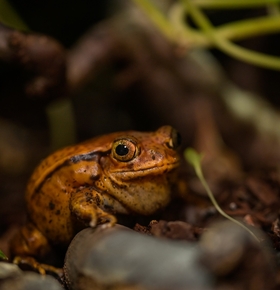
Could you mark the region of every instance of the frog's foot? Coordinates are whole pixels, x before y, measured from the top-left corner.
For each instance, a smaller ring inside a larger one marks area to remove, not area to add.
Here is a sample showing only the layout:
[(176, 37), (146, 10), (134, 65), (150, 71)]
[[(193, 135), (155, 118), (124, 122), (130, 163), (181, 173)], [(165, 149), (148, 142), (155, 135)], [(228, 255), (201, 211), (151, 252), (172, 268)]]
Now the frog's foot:
[(47, 239), (32, 223), (27, 223), (26, 225), (22, 226), (10, 242), (10, 248), (11, 256), (14, 257), (13, 262), (18, 265), (22, 268), (29, 268), (42, 274), (49, 273), (54, 275), (60, 277), (63, 271), (50, 265), (40, 263), (32, 257), (37, 257), (43, 259), (51, 253), (51, 249)]
[(104, 200), (102, 196), (98, 192), (91, 190), (87, 188), (83, 188), (78, 190), (72, 194), (70, 202), (70, 209), (73, 214), (75, 214), (78, 219), (83, 222), (88, 224), (91, 227), (95, 227), (99, 224), (103, 224), (107, 227), (113, 226), (117, 221), (115, 216), (103, 210), (104, 204)]
[(16, 256), (13, 261), (13, 263), (19, 265), (19, 267), (25, 268), (27, 266), (31, 268), (33, 270), (43, 275), (44, 275), (47, 273), (62, 279), (63, 275), (63, 269), (61, 268), (57, 268), (53, 266), (46, 264), (39, 263), (37, 260), (32, 257), (26, 257)]

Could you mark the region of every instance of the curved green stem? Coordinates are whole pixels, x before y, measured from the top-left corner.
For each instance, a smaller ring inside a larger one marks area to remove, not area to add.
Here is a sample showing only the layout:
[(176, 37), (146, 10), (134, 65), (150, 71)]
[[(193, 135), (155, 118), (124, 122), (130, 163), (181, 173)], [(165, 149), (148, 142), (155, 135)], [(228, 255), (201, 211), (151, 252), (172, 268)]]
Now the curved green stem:
[(0, 259), (4, 260), (8, 260), (8, 258), (2, 251), (1, 249), (0, 252)]
[(239, 46), (229, 41), (228, 39), (238, 40), (248, 37), (275, 32), (279, 32), (280, 28), (280, 19), (279, 15), (274, 15), (252, 19), (238, 21), (228, 24), (222, 25), (215, 29), (210, 22), (198, 8), (196, 4), (205, 7), (206, 3), (213, 5), (232, 5), (245, 5), (249, 6), (270, 4), (280, 3), (280, 0), (204, 0), (181, 0), (183, 6), (204, 33), (200, 33), (186, 25), (184, 21), (184, 14), (176, 12), (180, 17), (176, 20), (172, 22), (154, 5), (148, 0), (132, 0), (145, 12), (164, 35), (172, 42), (184, 42), (188, 44), (188, 47), (196, 47), (209, 46), (213, 45), (219, 49), (233, 57), (246, 62), (263, 67), (276, 70), (280, 70), (280, 58), (253, 51)]
[(170, 24), (166, 16), (162, 13), (161, 13), (159, 9), (148, 0), (133, 0), (135, 4), (136, 4), (145, 12), (158, 28), (169, 40), (174, 41), (174, 35), (175, 35), (173, 27)]
[(279, 16), (263, 16), (258, 18), (242, 20), (222, 25), (216, 28), (215, 32), (219, 38), (224, 38), (234, 40), (238, 40), (250, 37), (262, 35), (270, 33), (280, 32), (280, 20)]
[(0, 21), (6, 25), (15, 29), (21, 30), (24, 31), (28, 31), (30, 30), (27, 25), (21, 18), (15, 9), (10, 5), (9, 1), (5, 0), (0, 0)]
[[(241, 20), (221, 25), (215, 28), (215, 33), (216, 37), (221, 38), (233, 40), (240, 40), (246, 38), (272, 33), (280, 32), (280, 25), (279, 16), (273, 15), (275, 16), (265, 16), (251, 19)], [(210, 47), (213, 43), (205, 33), (198, 31), (186, 25), (184, 17), (185, 17), (185, 11), (181, 5), (174, 4), (170, 12), (170, 19), (171, 25), (173, 25), (176, 31), (179, 31), (181, 37), (184, 41), (188, 42), (189, 46), (194, 47)]]
[(212, 9), (235, 9), (244, 8), (254, 8), (266, 5), (275, 4), (279, 4), (280, 2), (279, 0), (194, 0), (193, 2), (197, 7)]
[(75, 119), (72, 104), (70, 99), (61, 99), (51, 102), (46, 108), (46, 113), (48, 118), (50, 130), (51, 149), (54, 150), (58, 149), (71, 144), (74, 144), (76, 140), (76, 132)]
[(216, 47), (228, 54), (236, 58), (246, 62), (271, 69), (280, 70), (280, 58), (272, 56), (270, 56), (250, 50), (246, 49), (234, 44), (223, 38), (215, 34), (215, 30), (210, 22), (199, 9), (190, 2), (192, 1), (185, 0), (181, 0), (181, 1), (185, 8), (187, 12), (191, 15), (193, 19), (196, 23), (204, 32)]
[(225, 213), (220, 207), (210, 189), (204, 177), (200, 164), (202, 156), (195, 151), (195, 150), (191, 148), (187, 148), (185, 151), (185, 157), (188, 162), (193, 166), (196, 173), (196, 174), (201, 182), (209, 197), (212, 203), (215, 207), (218, 212), (223, 216), (233, 222), (245, 229), (256, 241), (260, 242), (260, 241), (252, 231), (247, 227), (243, 224), (238, 221)]

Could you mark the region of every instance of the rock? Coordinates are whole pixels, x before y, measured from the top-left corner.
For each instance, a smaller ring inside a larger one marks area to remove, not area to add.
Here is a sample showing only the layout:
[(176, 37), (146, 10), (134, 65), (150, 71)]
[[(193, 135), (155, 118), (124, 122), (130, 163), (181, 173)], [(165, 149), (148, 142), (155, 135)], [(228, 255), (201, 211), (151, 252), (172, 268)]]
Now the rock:
[(17, 265), (9, 263), (4, 262), (0, 262), (0, 282), (8, 278), (11, 278), (16, 277), (22, 274), (22, 272)]
[(100, 228), (96, 229), (87, 228), (76, 235), (68, 249), (66, 256), (64, 268), (65, 274), (65, 280), (68, 287), (73, 290), (106, 289), (160, 289), (165, 290), (186, 289), (193, 290), (197, 289), (202, 290), (211, 290), (212, 281), (204, 266), (200, 262), (200, 253), (198, 248), (193, 244), (187, 242), (166, 240), (141, 234), (120, 226), (114, 226), (116, 227), (104, 229)]
[(242, 289), (267, 290), (276, 288), (276, 262), (273, 256), (272, 248), (261, 231), (254, 229), (253, 231), (259, 239), (259, 242), (241, 227), (230, 221), (224, 221), (213, 225), (208, 231), (203, 234), (200, 243), (203, 260), (202, 261), (215, 278), (217, 289), (226, 289), (231, 290)]
[(25, 272), (21, 271), (17, 265), (8, 263), (0, 262), (0, 290), (11, 290), (9, 289), (16, 290), (63, 290), (62, 286), (61, 286), (57, 280), (52, 277), (48, 275), (44, 276), (36, 273), (30, 272)]

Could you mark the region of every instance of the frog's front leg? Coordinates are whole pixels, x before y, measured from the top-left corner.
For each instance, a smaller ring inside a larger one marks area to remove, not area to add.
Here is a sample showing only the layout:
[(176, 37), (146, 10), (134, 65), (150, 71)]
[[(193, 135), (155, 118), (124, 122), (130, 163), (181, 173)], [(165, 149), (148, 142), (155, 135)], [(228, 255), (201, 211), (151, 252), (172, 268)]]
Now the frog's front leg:
[(113, 226), (117, 221), (115, 216), (105, 211), (106, 207), (111, 208), (111, 206), (108, 206), (108, 201), (104, 198), (103, 194), (98, 193), (94, 188), (90, 187), (81, 187), (73, 192), (70, 201), (70, 209), (71, 213), (75, 215), (79, 220), (91, 227), (95, 227), (99, 224), (104, 224), (104, 226)]

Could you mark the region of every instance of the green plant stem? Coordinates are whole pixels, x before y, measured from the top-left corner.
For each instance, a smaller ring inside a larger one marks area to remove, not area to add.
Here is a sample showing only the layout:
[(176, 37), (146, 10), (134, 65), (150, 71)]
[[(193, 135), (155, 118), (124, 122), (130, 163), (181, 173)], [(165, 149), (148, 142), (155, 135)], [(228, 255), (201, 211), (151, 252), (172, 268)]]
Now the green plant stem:
[(195, 22), (203, 31), (207, 36), (212, 43), (218, 48), (224, 52), (234, 57), (243, 61), (248, 62), (252, 64), (276, 70), (280, 70), (280, 59), (277, 57), (270, 56), (260, 53), (256, 52), (246, 49), (234, 44), (223, 38), (216, 35), (215, 30), (210, 22), (199, 9), (195, 6), (188, 0), (180, 0), (184, 6), (186, 10), (192, 17)]
[(170, 24), (166, 16), (162, 13), (161, 13), (159, 9), (148, 0), (132, 0), (135, 4), (139, 6), (149, 17), (151, 20), (165, 36), (168, 40), (175, 41), (174, 37), (175, 35), (173, 27)]
[(8, 257), (4, 254), (2, 250), (0, 250), (0, 259), (7, 260), (8, 260)]
[(51, 102), (46, 108), (46, 113), (48, 118), (50, 130), (51, 149), (54, 150), (58, 149), (71, 144), (74, 144), (76, 140), (76, 132), (75, 119), (75, 115), (73, 111), (73, 107), (71, 101), (68, 99), (62, 99)]
[(6, 25), (12, 27), (12, 28), (24, 31), (29, 31), (29, 29), (27, 25), (21, 18), (12, 5), (10, 5), (9, 1), (5, 0), (0, 0), (0, 21)]
[(279, 0), (193, 0), (192, 2), (198, 7), (212, 9), (229, 9), (250, 8), (254, 8), (266, 5), (273, 4), (279, 4), (280, 2)]
[(171, 23), (167, 17), (154, 5), (148, 0), (133, 0), (135, 4), (139, 6), (148, 16), (166, 38), (173, 42), (183, 42), (187, 43), (189, 48), (200, 47), (206, 47), (215, 46), (226, 53), (236, 58), (249, 63), (271, 69), (280, 70), (280, 58), (271, 56), (243, 48), (229, 41), (229, 39), (238, 40), (258, 35), (276, 32), (280, 31), (280, 18), (276, 15), (247, 20), (238, 21), (215, 28), (212, 25), (204, 15), (195, 5), (199, 5), (203, 6), (206, 3), (218, 3), (226, 5), (240, 4), (243, 3), (247, 5), (261, 5), (274, 3), (279, 3), (280, 0), (264, 0), (260, 1), (250, 0), (214, 0), (198, 0), (194, 1), (184, 0), (180, 0), (188, 14), (189, 12), (197, 24), (202, 30), (203, 34), (187, 26), (184, 22), (185, 13), (180, 20), (181, 24), (176, 19), (176, 23)]
[(207, 193), (212, 203), (219, 213), (226, 218), (240, 226), (248, 232), (256, 241), (260, 242), (260, 241), (252, 231), (246, 226), (235, 219), (228, 215), (221, 209), (214, 196), (204, 177), (201, 167), (201, 155), (197, 153), (194, 149), (188, 147), (185, 151), (185, 157), (188, 162), (193, 166), (196, 174), (201, 182)]
[(210, 189), (206, 181), (202, 172), (201, 167), (196, 167), (195, 169), (196, 173), (199, 178), (209, 197), (211, 201), (219, 213), (226, 218), (242, 227), (243, 228), (251, 234), (254, 237), (255, 241), (256, 239), (259, 243), (260, 241), (251, 230), (249, 230), (246, 226), (230, 216), (223, 211), (220, 207)]
[[(232, 22), (228, 24), (224, 24), (219, 26), (215, 28), (216, 37), (233, 40), (239, 40), (255, 36), (278, 32), (280, 31), (280, 24), (279, 17), (275, 15), (276, 16), (265, 16), (247, 20), (243, 20)], [(203, 33), (189, 27), (185, 23), (185, 11), (182, 6), (177, 4), (172, 7), (170, 15), (170, 19), (171, 23), (177, 31), (180, 31), (180, 35), (183, 40), (187, 42), (191, 47), (209, 47), (212, 45), (212, 41)]]
[(260, 17), (252, 19), (246, 20), (242, 20), (219, 26), (215, 31), (218, 37), (234, 40), (238, 40), (259, 35), (278, 32), (280, 31), (280, 20), (279, 16), (268, 16), (270, 17), (263, 16), (265, 17)]
[(280, 10), (279, 3), (277, 4), (270, 4), (267, 9), (268, 14), (272, 15), (276, 15), (279, 16), (280, 14)]

